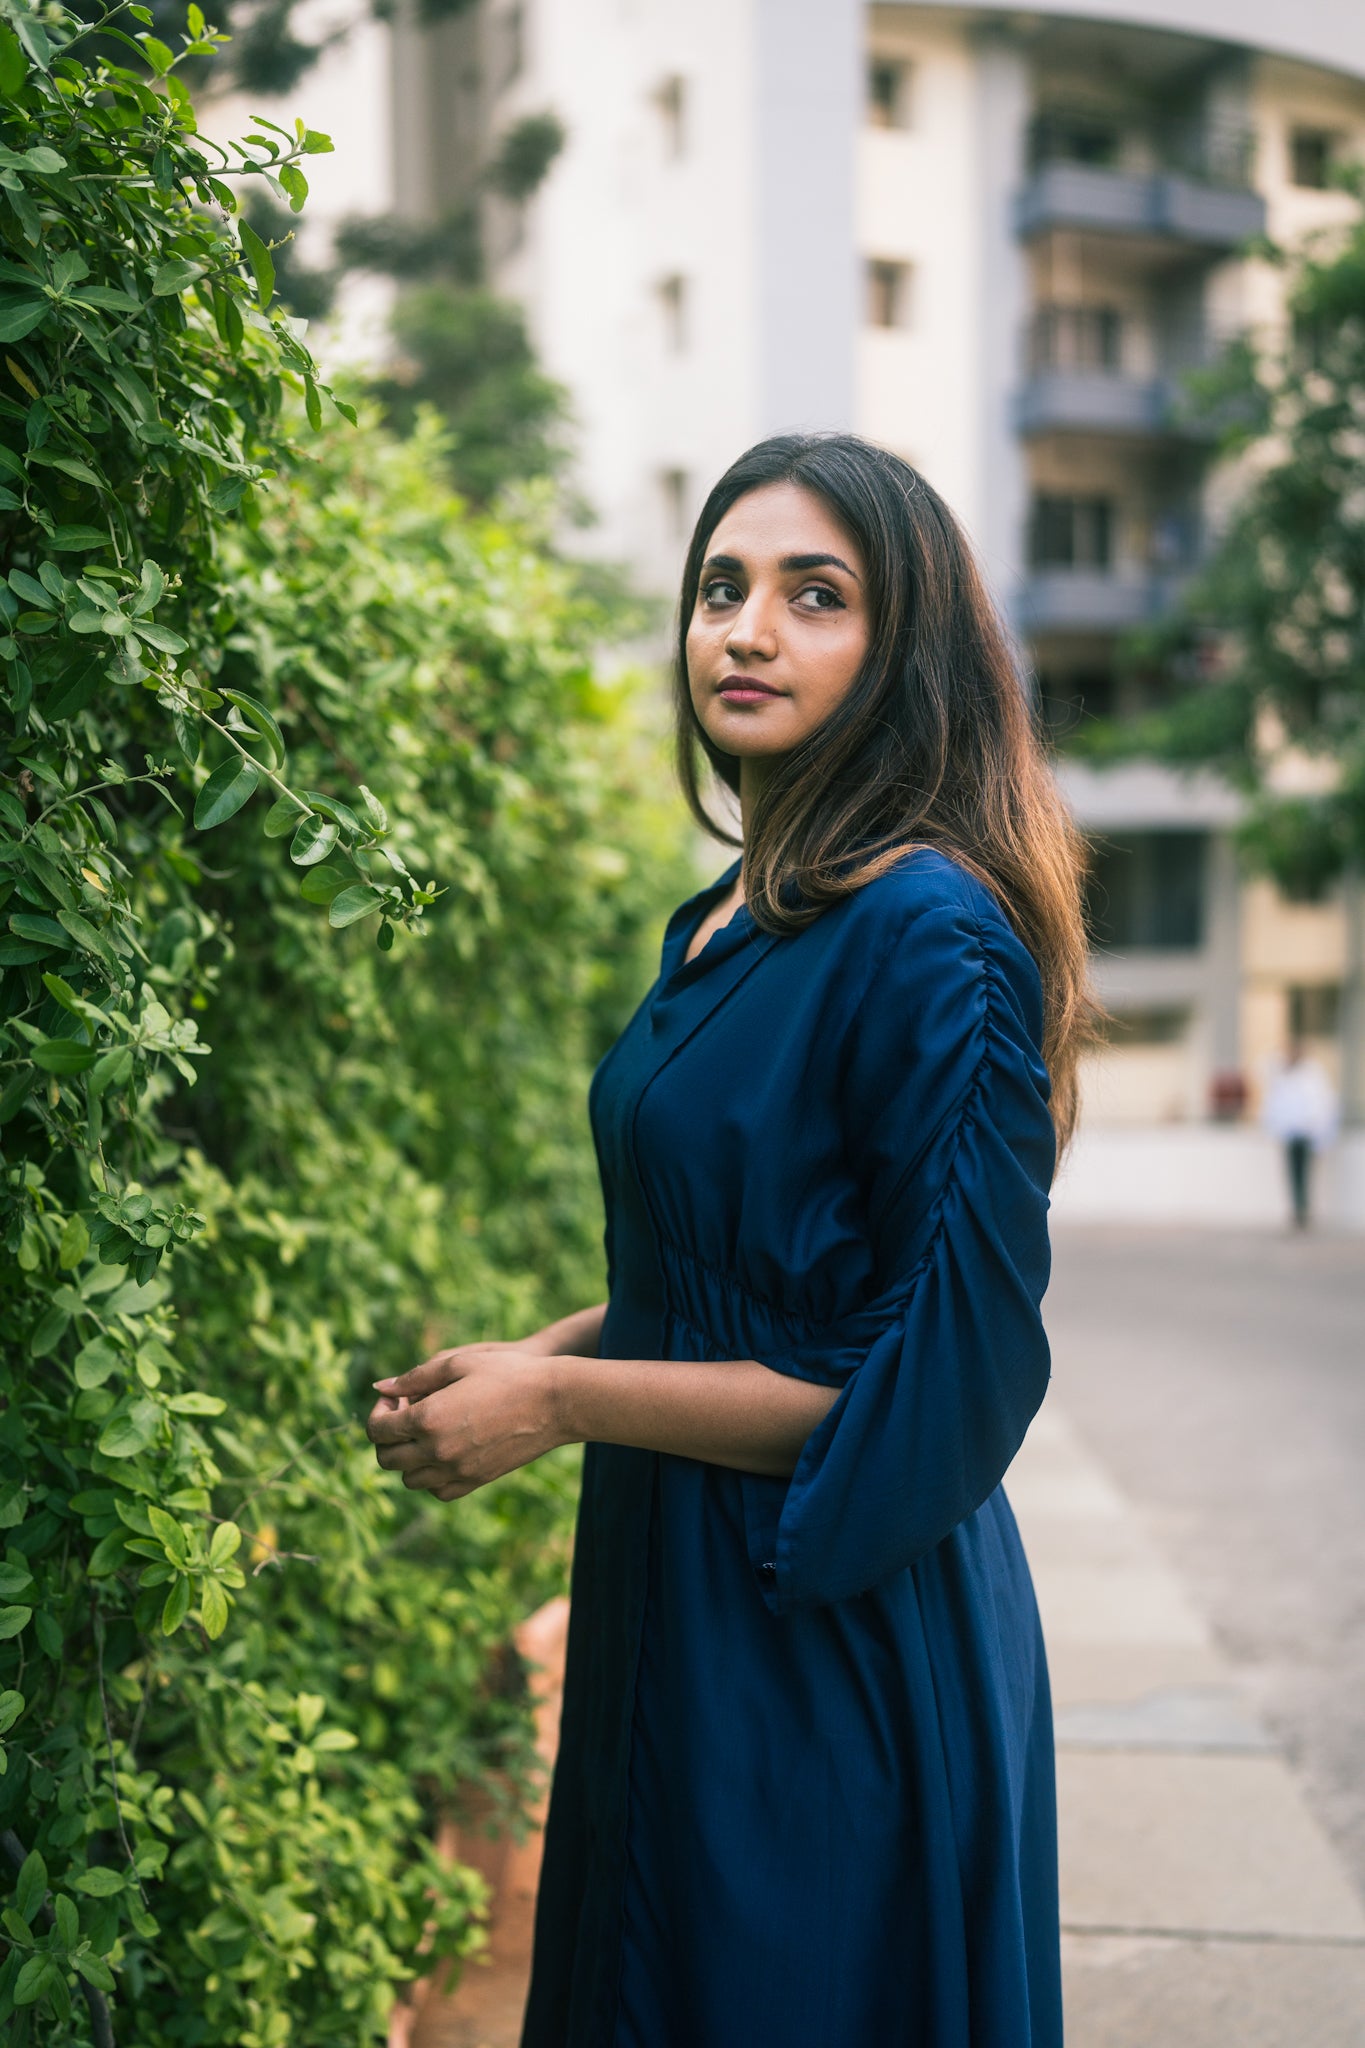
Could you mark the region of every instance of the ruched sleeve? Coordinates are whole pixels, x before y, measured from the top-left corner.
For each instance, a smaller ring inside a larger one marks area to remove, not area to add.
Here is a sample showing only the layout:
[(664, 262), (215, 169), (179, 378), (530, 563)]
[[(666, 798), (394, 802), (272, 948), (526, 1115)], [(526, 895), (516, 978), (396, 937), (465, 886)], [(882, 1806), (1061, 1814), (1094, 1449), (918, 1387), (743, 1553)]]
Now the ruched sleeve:
[(1050, 1269), (1046, 1221), (1055, 1147), (1041, 1054), (1041, 999), (1036, 967), (991, 899), (965, 875), (957, 899), (913, 906), (879, 953), (848, 1035), (839, 1082), (842, 1124), (864, 1207), (876, 1278), (869, 1298), (847, 1319), (785, 1355), (765, 1358), (772, 1367), (842, 1387), (837, 1403), (807, 1441), (791, 1481), (745, 1478), (748, 1552), (768, 1604), (777, 1612), (855, 1597), (912, 1565), (985, 1501), (998, 1485), (1047, 1389), (1049, 1354), (1039, 1309)]

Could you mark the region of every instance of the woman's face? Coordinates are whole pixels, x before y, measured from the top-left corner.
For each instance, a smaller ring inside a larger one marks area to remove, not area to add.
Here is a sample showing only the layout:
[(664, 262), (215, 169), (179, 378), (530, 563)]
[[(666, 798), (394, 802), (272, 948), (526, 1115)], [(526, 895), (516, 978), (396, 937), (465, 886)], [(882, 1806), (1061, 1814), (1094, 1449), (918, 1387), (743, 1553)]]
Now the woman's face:
[(705, 732), (719, 749), (742, 760), (762, 760), (786, 754), (824, 721), (850, 689), (868, 649), (871, 627), (865, 590), (866, 570), (858, 546), (818, 496), (792, 482), (761, 487), (738, 500), (719, 522), (710, 540), (685, 644), (692, 705)]

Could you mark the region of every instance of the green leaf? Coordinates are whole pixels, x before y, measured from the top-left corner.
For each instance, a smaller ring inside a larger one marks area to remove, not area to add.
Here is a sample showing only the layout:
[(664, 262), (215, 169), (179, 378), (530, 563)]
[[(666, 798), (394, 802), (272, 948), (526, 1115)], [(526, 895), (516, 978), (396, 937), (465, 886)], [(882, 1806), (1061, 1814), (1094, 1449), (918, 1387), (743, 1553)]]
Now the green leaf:
[(242, 1543), (242, 1533), (236, 1522), (226, 1521), (216, 1527), (210, 1542), (209, 1559), (211, 1566), (217, 1568), (227, 1563), (236, 1553)]
[(59, 1246), (59, 1264), (63, 1270), (69, 1271), (80, 1265), (88, 1252), (90, 1243), (89, 1230), (81, 1213), (74, 1213), (65, 1222)]
[(60, 525), (55, 528), (50, 541), (52, 548), (58, 552), (85, 552), (110, 546), (109, 532), (82, 525)]
[(0, 1734), (7, 1733), (16, 1722), (24, 1709), (25, 1702), (24, 1695), (16, 1690), (8, 1689), (0, 1693)]
[(147, 1397), (134, 1402), (129, 1409), (115, 1414), (106, 1425), (98, 1441), (98, 1448), (104, 1456), (119, 1459), (135, 1456), (148, 1446), (155, 1437), (162, 1413), (161, 1405)]
[(225, 689), (222, 694), (230, 703), (234, 705), (259, 736), (267, 740), (272, 751), (271, 767), (279, 767), (285, 759), (285, 744), (282, 732), (273, 714), (259, 700), (240, 691)]
[(253, 794), (260, 780), (261, 771), (256, 762), (234, 755), (213, 772), (198, 794), (194, 812), (194, 825), (200, 830), (213, 829), (237, 813)]
[(297, 865), (310, 866), (324, 861), (339, 839), (339, 827), (333, 821), (316, 817), (310, 813), (299, 825), (291, 843), (290, 858)]
[(7, 1640), (16, 1636), (26, 1627), (32, 1616), (32, 1608), (25, 1605), (13, 1605), (0, 1608), (0, 1640)]
[(32, 2005), (51, 1992), (61, 1981), (61, 1971), (52, 1957), (45, 1953), (38, 1953), (28, 1958), (21, 1968), (15, 1981), (12, 1997), (16, 2006)]
[(175, 1579), (166, 1598), (162, 1611), (161, 1622), (162, 1631), (167, 1635), (175, 1633), (185, 1619), (188, 1612), (192, 1587), (191, 1578), (182, 1572)]
[(0, 302), (0, 342), (13, 342), (25, 338), (46, 318), (51, 309), (51, 302), (46, 298), (12, 298), (7, 295)]
[(306, 129), (300, 140), (305, 154), (330, 153), (335, 149), (331, 137), (320, 131)]
[(307, 199), (309, 190), (308, 182), (304, 174), (296, 163), (285, 163), (279, 167), (278, 178), (289, 198), (292, 211), (297, 212), (301, 211)]
[(337, 1727), (322, 1729), (312, 1740), (313, 1750), (320, 1752), (338, 1752), (352, 1750), (358, 1746), (358, 1737), (350, 1731)]
[(329, 910), (328, 922), (334, 928), (343, 928), (362, 919), (381, 908), (384, 900), (378, 891), (364, 884), (358, 884), (345, 889), (333, 898)]
[(122, 1875), (107, 1866), (94, 1866), (77, 1875), (73, 1880), (63, 1880), (71, 1883), (73, 1889), (94, 1898), (107, 1898), (122, 1892), (125, 1888), (125, 1881)]
[(31, 1056), (35, 1063), (45, 1071), (57, 1075), (81, 1073), (93, 1065), (98, 1055), (94, 1048), (72, 1039), (49, 1039), (33, 1047)]
[(14, 1898), (17, 1909), (25, 1921), (31, 1923), (46, 1896), (48, 1882), (45, 1861), (35, 1849), (25, 1857), (16, 1881)]
[(127, 1557), (125, 1533), (122, 1529), (116, 1529), (107, 1533), (96, 1545), (86, 1566), (87, 1574), (91, 1577), (108, 1576), (118, 1569)]
[(148, 1509), (148, 1516), (153, 1532), (164, 1548), (170, 1561), (182, 1569), (189, 1559), (185, 1533), (178, 1522), (164, 1510), (151, 1504)]
[(51, 1355), (65, 1333), (70, 1321), (70, 1315), (61, 1305), (55, 1303), (48, 1307), (40, 1319), (29, 1340), (30, 1353), (36, 1360)]
[(19, 937), (47, 946), (66, 946), (68, 937), (64, 928), (55, 919), (35, 914), (19, 913), (10, 918), (10, 929)]
[(134, 630), (144, 642), (166, 653), (176, 654), (186, 651), (188, 644), (181, 636), (165, 626), (149, 620), (135, 619)]
[(92, 1953), (77, 1953), (71, 1957), (71, 1965), (81, 1977), (98, 1989), (107, 1993), (115, 1991), (116, 1985), (113, 1973), (101, 1957)]
[(168, 46), (153, 36), (144, 34), (138, 37), (138, 41), (149, 64), (157, 76), (164, 76), (171, 68), (175, 61), (173, 53)]
[(273, 804), (264, 821), (264, 832), (267, 837), (273, 839), (282, 837), (295, 830), (299, 822), (310, 815), (305, 806), (288, 796), (282, 796)]
[(389, 819), (386, 809), (365, 784), (359, 784), (359, 790), (366, 819), (377, 833), (386, 832), (389, 828)]
[(12, 30), (6, 25), (0, 24), (0, 95), (11, 99), (22, 89), (28, 68), (18, 42)]
[(229, 1608), (226, 1594), (216, 1579), (206, 1579), (202, 1582), (200, 1596), (200, 1611), (202, 1623), (206, 1633), (211, 1639), (216, 1639), (223, 1633), (228, 1617)]
[(259, 303), (263, 310), (268, 307), (275, 289), (275, 270), (269, 249), (254, 228), (244, 218), (238, 220), (237, 225), (241, 248), (255, 280)]
[(100, 1055), (90, 1073), (86, 1086), (88, 1094), (100, 1095), (110, 1087), (121, 1087), (132, 1077), (134, 1056), (130, 1047), (120, 1047), (105, 1052)]
[(67, 1950), (73, 1949), (79, 1944), (80, 1935), (78, 1911), (73, 1900), (66, 1893), (59, 1893), (54, 1897), (53, 1906), (58, 1939)]
[(204, 265), (174, 256), (161, 263), (154, 274), (152, 285), (152, 295), (157, 298), (178, 295), (204, 275)]
[(165, 1405), (171, 1412), (182, 1415), (205, 1416), (216, 1416), (225, 1412), (226, 1404), (222, 1398), (198, 1391), (187, 1391), (168, 1397)]
[(316, 431), (321, 430), (322, 420), (322, 411), (320, 398), (315, 380), (306, 374), (304, 380), (306, 414), (311, 427)]
[(347, 885), (347, 876), (342, 870), (326, 865), (309, 869), (300, 882), (300, 895), (305, 901), (320, 905), (328, 904)]
[(42, 175), (54, 176), (67, 168), (67, 159), (58, 152), (47, 145), (40, 144), (28, 148), (24, 153), (24, 161), (35, 171)]
[(42, 583), (20, 570), (14, 569), (9, 572), (8, 583), (11, 589), (29, 603), (40, 608), (55, 609), (54, 597)]
[(105, 1337), (96, 1337), (84, 1345), (77, 1355), (74, 1364), (74, 1375), (78, 1386), (84, 1390), (102, 1385), (123, 1362), (121, 1355)]

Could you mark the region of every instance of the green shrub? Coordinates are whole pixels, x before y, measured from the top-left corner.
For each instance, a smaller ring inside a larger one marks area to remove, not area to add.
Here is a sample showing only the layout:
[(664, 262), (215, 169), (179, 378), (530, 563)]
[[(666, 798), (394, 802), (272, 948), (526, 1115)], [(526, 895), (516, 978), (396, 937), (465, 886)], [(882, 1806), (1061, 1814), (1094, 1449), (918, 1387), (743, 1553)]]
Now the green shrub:
[[(643, 800), (653, 749), (631, 720), (629, 691), (596, 684), (585, 652), (599, 626), (526, 522), (471, 521), (443, 484), (445, 450), (430, 420), (406, 444), (336, 425), (295, 449), (288, 404), (321, 428), (324, 396), (297, 336), (269, 311), (270, 255), (242, 231), (163, 45), (135, 36), (127, 68), (84, 65), (61, 15), (11, 7), (0, 35), (0, 499), (7, 724), (0, 742), (0, 1230), (0, 1398), (0, 1853), (7, 1857), (0, 2019), (12, 2041), (99, 2040), (112, 2006), (117, 2040), (308, 2048), (381, 2039), (394, 1985), (474, 1938), (477, 1883), (435, 1862), (430, 1823), (459, 1787), (485, 1783), (514, 1799), (528, 1725), (510, 1627), (561, 1580), (574, 1464), (564, 1455), (446, 1510), (379, 1475), (356, 1423), (368, 1380), (411, 1362), (430, 1340), (513, 1332), (600, 1288), (595, 1187), (582, 1119), (586, 1075), (644, 973), (642, 949), (681, 872), (674, 815)], [(248, 151), (292, 200), (302, 200), (302, 158), (326, 138), (265, 133)], [(189, 48), (212, 42), (191, 7)]]

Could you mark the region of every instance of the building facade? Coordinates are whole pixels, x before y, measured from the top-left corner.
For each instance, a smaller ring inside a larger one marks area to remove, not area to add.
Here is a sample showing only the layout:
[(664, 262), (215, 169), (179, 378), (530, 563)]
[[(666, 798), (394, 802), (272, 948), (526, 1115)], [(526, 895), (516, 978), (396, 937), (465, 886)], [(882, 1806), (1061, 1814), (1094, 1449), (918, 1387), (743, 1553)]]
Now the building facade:
[[(1336, 162), (1365, 157), (1365, 9), (1352, 0), (1059, 1), (1021, 13), (985, 6), (821, 0), (482, 0), (454, 21), (394, 30), (391, 190), (399, 210), (429, 218), (472, 196), (497, 136), (525, 115), (554, 110), (569, 138), (545, 185), (524, 208), (482, 198), (494, 287), (524, 305), (545, 366), (572, 393), (583, 494), (599, 515), (584, 543), (667, 594), (704, 491), (739, 449), (773, 430), (850, 426), (896, 449), (924, 471), (961, 514), (1029, 659), (1045, 714), (1059, 736), (1142, 690), (1114, 659), (1123, 634), (1162, 615), (1208, 546), (1238, 487), (1183, 402), (1183, 379), (1239, 334), (1283, 327), (1283, 274), (1246, 251), (1264, 233), (1285, 243), (1350, 220), (1353, 202), (1331, 182)], [(1086, 1085), (1089, 1118), (1105, 1123), (1197, 1120), (1253, 1104), (1267, 1065), (1291, 1034), (1306, 1037), (1363, 1112), (1365, 1038), (1359, 897), (1302, 906), (1240, 876), (1231, 840), (1238, 802), (1221, 784), (1140, 765), (1102, 773), (1065, 769), (1078, 819), (1093, 839), (1097, 979), (1114, 1024)]]

